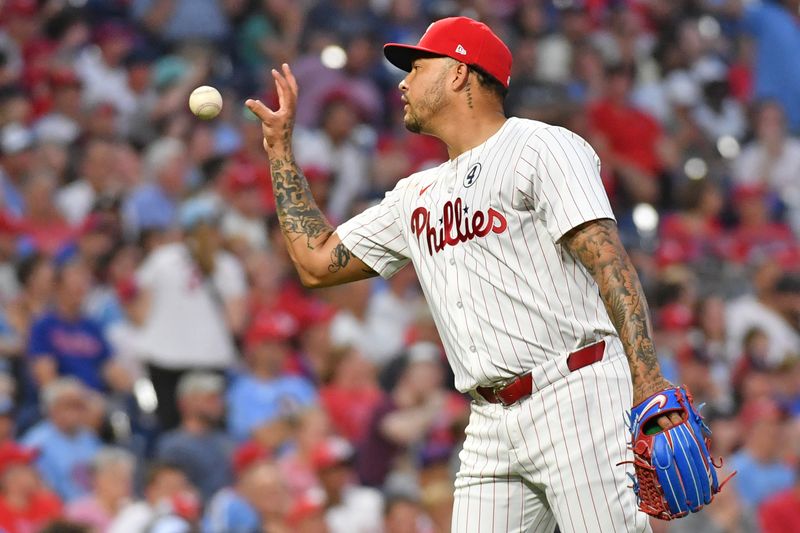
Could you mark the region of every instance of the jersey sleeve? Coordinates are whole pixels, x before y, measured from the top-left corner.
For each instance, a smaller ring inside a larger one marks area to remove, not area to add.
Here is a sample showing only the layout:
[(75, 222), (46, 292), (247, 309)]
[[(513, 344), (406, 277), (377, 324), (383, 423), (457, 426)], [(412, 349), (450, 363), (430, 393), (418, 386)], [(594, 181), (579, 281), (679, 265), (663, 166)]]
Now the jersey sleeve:
[(600, 176), (600, 159), (589, 144), (579, 136), (563, 128), (547, 127), (538, 132), (523, 148), (516, 174), (518, 192), (521, 197), (523, 208), (534, 211), (543, 223), (555, 243), (572, 229), (586, 222), (601, 219), (615, 219)]
[(407, 239), (402, 230), (401, 224), (399, 202), (407, 182), (403, 180), (392, 190), (388, 192), (380, 203), (367, 209), (339, 226), (336, 231), (344, 246), (354, 255), (383, 277), (388, 279), (409, 262)]

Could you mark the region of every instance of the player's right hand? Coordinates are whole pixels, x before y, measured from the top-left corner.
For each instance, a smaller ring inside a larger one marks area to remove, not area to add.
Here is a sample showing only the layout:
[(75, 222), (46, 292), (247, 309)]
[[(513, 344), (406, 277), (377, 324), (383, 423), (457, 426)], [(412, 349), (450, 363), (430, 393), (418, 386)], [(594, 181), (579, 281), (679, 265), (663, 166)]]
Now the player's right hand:
[(277, 154), (290, 152), (292, 135), (296, 111), (298, 88), (296, 80), (288, 64), (284, 63), (281, 68), (282, 72), (272, 68), (272, 75), (275, 80), (279, 103), (279, 107), (275, 112), (259, 100), (249, 99), (244, 104), (262, 121), (262, 131), (264, 138), (264, 147), (268, 154)]

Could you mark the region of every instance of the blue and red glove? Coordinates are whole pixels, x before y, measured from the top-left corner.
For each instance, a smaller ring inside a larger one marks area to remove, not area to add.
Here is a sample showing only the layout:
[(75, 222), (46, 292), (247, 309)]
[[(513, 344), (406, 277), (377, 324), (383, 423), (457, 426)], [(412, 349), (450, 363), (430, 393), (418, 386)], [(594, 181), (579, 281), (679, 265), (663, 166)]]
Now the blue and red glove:
[[(630, 414), (631, 444), (634, 455), (635, 478), (633, 488), (636, 494), (640, 510), (652, 516), (665, 520), (679, 518), (691, 512), (696, 512), (712, 501), (714, 495), (719, 492), (726, 481), (719, 483), (716, 470), (722, 465), (715, 464), (709, 450), (709, 439), (710, 431), (693, 405), (690, 393), (682, 386), (661, 391), (651, 396), (633, 408)], [(661, 429), (656, 422), (659, 417), (675, 412), (679, 413), (683, 421), (666, 430)]]

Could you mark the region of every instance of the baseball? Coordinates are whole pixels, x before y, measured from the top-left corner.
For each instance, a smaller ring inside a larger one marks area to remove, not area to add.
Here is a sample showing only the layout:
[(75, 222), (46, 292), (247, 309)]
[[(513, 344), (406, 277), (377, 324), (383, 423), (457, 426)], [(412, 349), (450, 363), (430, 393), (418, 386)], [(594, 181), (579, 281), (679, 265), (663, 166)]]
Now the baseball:
[(218, 115), (222, 108), (222, 97), (220, 93), (216, 88), (209, 86), (201, 86), (193, 90), (189, 98), (189, 107), (193, 114), (204, 120), (208, 120), (212, 119)]

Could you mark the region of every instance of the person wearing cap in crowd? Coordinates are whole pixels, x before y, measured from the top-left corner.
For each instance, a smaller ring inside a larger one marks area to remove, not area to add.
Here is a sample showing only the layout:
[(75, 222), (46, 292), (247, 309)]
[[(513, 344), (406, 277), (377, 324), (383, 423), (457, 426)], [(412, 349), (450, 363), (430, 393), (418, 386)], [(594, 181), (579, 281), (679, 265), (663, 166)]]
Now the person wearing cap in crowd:
[(44, 487), (32, 463), (35, 459), (37, 454), (35, 450), (24, 448), (11, 441), (0, 444), (0, 530), (4, 533), (27, 533), (38, 530), (50, 521), (61, 516), (62, 504), (58, 497)]
[(245, 348), (247, 368), (243, 373), (235, 377), (227, 393), (228, 419), (228, 430), (233, 437), (240, 441), (246, 440), (254, 434), (285, 418), (296, 416), (301, 409), (318, 404), (317, 393), (312, 383), (299, 376), (291, 375), (286, 372), (287, 360), (291, 352), (291, 340), (298, 332), (298, 321), (286, 311), (276, 310), (260, 314), (250, 326), (245, 336)]
[(98, 437), (89, 427), (87, 417), (87, 392), (85, 386), (75, 377), (62, 377), (48, 384), (44, 389), (42, 395), (42, 404), (46, 415), (45, 419), (30, 429), (23, 437), (21, 442), (26, 446), (37, 449), (39, 453), (36, 466), (45, 481), (66, 502), (71, 502), (89, 493), (91, 465), (94, 458), (101, 448), (101, 443)]
[(188, 533), (196, 531), (194, 524), (199, 519), (200, 505), (196, 491), (180, 468), (169, 463), (156, 462), (149, 464), (144, 480), (143, 499), (129, 504), (120, 511), (108, 528), (107, 533), (129, 533), (138, 532), (159, 533)]
[(133, 494), (134, 474), (137, 459), (129, 452), (121, 448), (103, 447), (93, 459), (91, 468), (92, 488), (91, 493), (84, 497), (74, 501), (67, 505), (65, 515), (68, 519), (91, 526), (97, 533), (104, 533), (117, 515), (128, 503)]
[(51, 143), (61, 146), (69, 146), (79, 138), (83, 121), (81, 97), (82, 84), (75, 71), (70, 68), (62, 66), (51, 67), (47, 80), (50, 94), (49, 108), (46, 114), (37, 119), (33, 126), (33, 130), (40, 143)]
[(183, 241), (166, 243), (153, 249), (136, 272), (135, 279), (137, 292), (135, 319), (141, 327), (138, 348), (158, 397), (157, 415), (163, 429), (171, 429), (179, 423), (174, 394), (177, 384), (182, 375), (193, 369), (224, 371), (234, 363), (236, 354), (234, 338), (241, 330), (245, 319), (246, 304), (245, 300), (246, 282), (243, 268), (235, 257), (222, 250), (217, 225), (220, 211), (213, 201), (201, 198), (187, 202), (181, 209), (181, 222), (187, 237)]
[(221, 178), (224, 190), (227, 194), (229, 199), (228, 206), (221, 220), (220, 229), (221, 233), (232, 246), (236, 248), (243, 247), (247, 250), (264, 250), (269, 247), (268, 236), (264, 221), (266, 209), (264, 192), (268, 182), (263, 181), (258, 168), (250, 163), (238, 162), (233, 162), (223, 170)]
[(160, 436), (156, 448), (156, 457), (162, 461), (177, 465), (185, 472), (192, 484), (198, 488), (204, 502), (209, 500), (216, 491), (230, 484), (233, 478), (231, 461), (234, 445), (229, 436), (218, 428), (224, 413), (223, 395), (225, 388), (224, 378), (211, 372), (192, 372), (182, 376), (178, 383), (176, 392), (178, 406), (181, 416), (181, 423), (179, 427)]
[(259, 530), (262, 522), (261, 512), (262, 507), (274, 504), (262, 490), (265, 470), (258, 467), (271, 464), (270, 454), (264, 447), (253, 441), (248, 441), (240, 446), (233, 454), (233, 466), (235, 481), (233, 485), (220, 489), (207, 504), (202, 527), (203, 533), (251, 533)]
[(332, 436), (319, 443), (312, 453), (312, 464), (316, 470), (318, 479), (325, 495), (325, 521), (331, 533), (346, 533), (354, 531), (380, 531), (382, 526), (383, 497), (378, 490), (356, 484), (357, 478), (353, 467), (356, 451), (350, 443), (341, 437)]
[(127, 372), (115, 359), (104, 333), (98, 324), (86, 315), (83, 308), (90, 286), (90, 275), (86, 266), (78, 260), (66, 263), (57, 270), (54, 308), (38, 318), (31, 326), (28, 347), (28, 361), (36, 386), (43, 388), (60, 376), (74, 376), (92, 389), (125, 392), (130, 391), (131, 381)]
[(33, 133), (26, 127), (20, 124), (13, 123), (3, 126), (0, 130), (0, 179), (2, 187), (2, 208), (16, 218), (22, 217), (26, 212), (25, 200), (23, 196), (23, 188), (33, 168), (33, 150), (35, 146), (35, 139)]
[(359, 449), (356, 464), (361, 482), (371, 487), (381, 487), (392, 469), (396, 460), (415, 445), (422, 443), (441, 417), (447, 400), (447, 393), (443, 385), (443, 374), (438, 347), (425, 343), (417, 343), (409, 348), (401, 369), (397, 370), (397, 380), (390, 392), (374, 411)]

